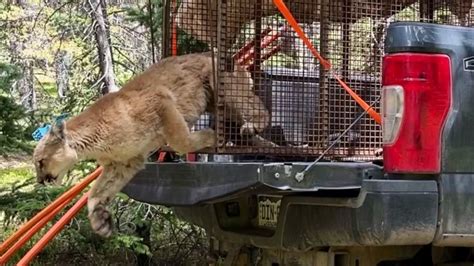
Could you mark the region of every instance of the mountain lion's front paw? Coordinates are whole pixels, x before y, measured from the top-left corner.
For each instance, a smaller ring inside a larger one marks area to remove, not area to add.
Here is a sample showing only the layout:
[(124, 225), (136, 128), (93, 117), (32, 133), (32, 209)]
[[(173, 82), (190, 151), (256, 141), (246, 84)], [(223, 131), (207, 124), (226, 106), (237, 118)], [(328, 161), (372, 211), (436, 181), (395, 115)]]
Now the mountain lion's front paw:
[(88, 216), (91, 224), (92, 229), (98, 234), (103, 237), (108, 237), (112, 234), (113, 228), (113, 224), (112, 217), (110, 213), (103, 204), (98, 204), (90, 211)]

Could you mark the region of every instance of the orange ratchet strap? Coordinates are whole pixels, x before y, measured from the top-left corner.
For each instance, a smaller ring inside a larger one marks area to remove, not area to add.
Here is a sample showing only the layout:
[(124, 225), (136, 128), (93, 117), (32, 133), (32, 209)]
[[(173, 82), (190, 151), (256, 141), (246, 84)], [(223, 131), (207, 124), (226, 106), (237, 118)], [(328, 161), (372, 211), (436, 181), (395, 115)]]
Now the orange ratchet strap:
[[(290, 11), (282, 0), (272, 0), (282, 14), (314, 56), (316, 57), (321, 64), (325, 70), (331, 70), (331, 63), (325, 59), (320, 55), (304, 32), (298, 24), (296, 20)], [(369, 114), (371, 118), (375, 120), (379, 124), (381, 124), (381, 118), (379, 113), (378, 113), (352, 90), (334, 71), (330, 71), (334, 77), (349, 95)]]

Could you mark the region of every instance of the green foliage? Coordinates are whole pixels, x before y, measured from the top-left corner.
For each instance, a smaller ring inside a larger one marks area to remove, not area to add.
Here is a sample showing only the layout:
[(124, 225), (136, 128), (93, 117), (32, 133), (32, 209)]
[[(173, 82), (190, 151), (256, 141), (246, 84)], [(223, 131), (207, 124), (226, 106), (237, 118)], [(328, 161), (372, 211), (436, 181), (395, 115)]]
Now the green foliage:
[(28, 129), (31, 129), (24, 122), (27, 115), (23, 107), (15, 102), (12, 98), (8, 96), (15, 80), (16, 80), (20, 77), (19, 70), (14, 66), (2, 63), (0, 63), (0, 143), (0, 155), (4, 155), (10, 152), (21, 150), (30, 150), (30, 146), (24, 142), (24, 141), (28, 134)]
[(67, 187), (53, 187), (49, 188), (41, 187), (37, 187), (33, 189), (35, 180), (32, 177), (24, 181), (14, 183), (7, 187), (1, 188), (0, 193), (0, 213), (3, 213), (3, 225), (7, 227), (11, 225), (14, 225), (18, 222), (23, 222), (45, 207), (45, 203), (48, 202), (57, 197), (67, 189)]
[[(189, 34), (178, 28), (177, 31), (177, 44), (178, 52), (177, 50), (178, 55), (180, 55), (192, 53), (198, 53), (208, 51), (210, 48), (207, 44), (198, 40)], [(181, 4), (182, 0), (178, 0), (177, 3), (178, 7)]]
[(13, 82), (20, 77), (19, 71), (17, 67), (3, 63), (0, 63), (0, 92), (5, 93), (7, 93), (11, 88)]
[[(99, 97), (97, 85), (100, 78), (97, 52), (87, 1), (25, 1), (23, 8), (14, 4), (6, 5), (0, 2), (0, 63), (0, 83), (0, 155), (11, 155), (19, 150), (31, 151), (31, 132), (44, 122), (50, 122), (52, 117), (66, 111), (75, 116)], [(203, 231), (197, 227), (179, 220), (170, 209), (137, 202), (121, 194), (112, 203), (110, 208), (116, 227), (116, 233), (109, 239), (101, 238), (91, 231), (86, 209), (82, 210), (46, 248), (35, 261), (33, 265), (50, 265), (66, 261), (72, 265), (134, 264), (145, 256), (155, 264), (186, 264), (190, 262), (200, 262), (206, 249), (206, 243)], [(151, 53), (144, 43), (151, 39), (137, 24), (153, 30), (156, 52), (161, 47), (162, 29), (162, 0), (152, 0), (152, 18), (146, 5), (149, 1), (138, 1), (136, 9), (111, 4), (108, 8), (115, 74), (119, 84), (123, 84), (134, 74), (142, 70), (150, 63)], [(36, 184), (34, 171), (31, 165), (0, 170), (0, 242), (84, 176), (95, 168), (96, 163), (87, 161), (81, 163), (66, 176), (64, 187), (46, 187)], [(32, 64), (33, 85), (37, 98), (37, 108), (28, 112), (18, 104), (22, 94), (15, 85), (17, 80), (21, 79), (25, 61)], [(67, 53), (72, 61), (67, 71), (68, 90), (64, 97), (58, 96), (56, 62), (59, 53)], [(206, 50), (207, 46), (180, 32), (178, 41), (181, 53)], [(28, 243), (11, 261), (16, 262), (45, 232), (64, 212), (63, 210), (51, 223)]]
[[(152, 0), (148, 2), (142, 7), (138, 8), (126, 8), (127, 15), (127, 19), (130, 21), (139, 23), (147, 28), (152, 30), (155, 35), (155, 41), (161, 41), (161, 38), (156, 38), (162, 33), (163, 19), (163, 0)], [(151, 10), (151, 16), (149, 15)], [(151, 4), (151, 6), (148, 5)]]
[(108, 241), (106, 249), (114, 250), (127, 249), (133, 250), (136, 254), (144, 254), (148, 256), (151, 256), (150, 247), (146, 245), (142, 242), (143, 238), (137, 236), (121, 233), (118, 234), (113, 236), (110, 241)]
[(209, 46), (205, 43), (200, 41), (188, 34), (182, 30), (178, 29), (177, 34), (177, 40), (178, 52), (177, 50), (178, 55), (180, 55), (192, 53), (196, 53), (205, 52), (209, 50)]
[[(87, 13), (82, 11), (82, 7), (74, 1), (65, 2), (57, 7), (53, 5), (45, 5), (39, 2), (35, 4), (25, 0), (25, 7), (20, 7), (12, 4), (8, 5), (0, 4), (0, 62), (10, 62), (0, 64), (0, 155), (7, 155), (20, 151), (32, 152), (31, 133), (41, 124), (49, 121), (52, 116), (65, 112), (75, 114), (81, 111), (98, 96), (98, 90), (88, 89), (95, 81), (93, 73), (99, 72), (94, 64), (95, 56), (90, 52), (91, 48), (84, 36), (90, 27), (90, 20)], [(24, 108), (17, 104), (22, 96), (14, 82), (21, 77), (20, 73), (26, 61), (33, 66), (33, 88), (36, 94), (37, 104), (35, 109), (27, 113)], [(61, 51), (70, 54), (73, 59), (69, 71), (69, 90), (65, 98), (59, 98), (57, 92), (55, 66), (55, 57)]]
[[(103, 239), (92, 232), (87, 215), (87, 210), (83, 209), (79, 213), (52, 242), (47, 245), (34, 262), (38, 265), (51, 265), (66, 259), (72, 265), (89, 264), (100, 265), (118, 263), (122, 265), (134, 264), (143, 256), (156, 264), (170, 263), (174, 265), (183, 265), (190, 262), (202, 264), (203, 254), (206, 250), (206, 242), (203, 231), (197, 227), (179, 220), (170, 209), (146, 204), (135, 201), (120, 193), (112, 202), (110, 209), (113, 216), (116, 229), (115, 233), (108, 239)], [(0, 171), (0, 232), (0, 242), (13, 233), (15, 229), (32, 217), (47, 205), (67, 190), (71, 185), (52, 187), (46, 187), (35, 184), (32, 168), (22, 168), (20, 169), (9, 169)], [(35, 236), (11, 261), (14, 262), (19, 260), (45, 232), (53, 223), (50, 223), (48, 227)], [(53, 221), (54, 222), (66, 212), (62, 210)], [(71, 202), (66, 210), (75, 203)], [(90, 163), (82, 166), (88, 168)], [(16, 175), (17, 181), (13, 181)]]
[(23, 166), (25, 167), (17, 167), (10, 169), (0, 169), (0, 193), (2, 193), (2, 189), (6, 187), (8, 187), (12, 185), (19, 184), (22, 182), (27, 180), (33, 177), (33, 172), (31, 168), (32, 167)]
[[(148, 5), (148, 3), (144, 6), (140, 8), (131, 8), (127, 9), (128, 18), (132, 21), (137, 22), (144, 26), (153, 32), (154, 37), (152, 41), (154, 42), (155, 46), (159, 47), (162, 41), (161, 36), (163, 32), (163, 0), (152, 0), (151, 3), (152, 4), (151, 9)], [(178, 55), (193, 53), (204, 52), (209, 50), (209, 46), (205, 43), (198, 40), (180, 29), (177, 29), (177, 37)], [(151, 10), (151, 16), (149, 15)]]

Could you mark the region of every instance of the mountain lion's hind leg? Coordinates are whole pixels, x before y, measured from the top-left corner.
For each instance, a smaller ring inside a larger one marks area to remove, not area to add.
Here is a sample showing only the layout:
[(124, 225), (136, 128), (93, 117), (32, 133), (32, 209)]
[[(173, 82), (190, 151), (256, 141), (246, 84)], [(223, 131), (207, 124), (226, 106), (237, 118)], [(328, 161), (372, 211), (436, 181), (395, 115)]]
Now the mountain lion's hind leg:
[(181, 113), (178, 111), (172, 103), (165, 103), (163, 109), (162, 117), (163, 131), (165, 139), (171, 148), (175, 151), (182, 154), (193, 152), (209, 147), (213, 147), (216, 143), (215, 131), (211, 129), (205, 129), (194, 132), (190, 132), (189, 128)]
[(98, 234), (104, 237), (110, 236), (113, 230), (113, 225), (112, 216), (106, 207), (117, 193), (126, 185), (139, 170), (143, 169), (145, 158), (144, 156), (138, 156), (126, 162), (112, 162), (103, 165), (103, 172), (95, 182), (90, 192), (87, 207), (88, 205), (88, 217), (90, 221), (92, 229)]

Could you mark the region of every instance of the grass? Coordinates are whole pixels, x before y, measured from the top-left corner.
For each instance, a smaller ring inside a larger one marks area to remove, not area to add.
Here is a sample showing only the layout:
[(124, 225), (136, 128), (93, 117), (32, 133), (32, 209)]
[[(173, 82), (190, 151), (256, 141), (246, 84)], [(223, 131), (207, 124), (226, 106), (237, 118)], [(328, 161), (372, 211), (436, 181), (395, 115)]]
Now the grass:
[[(9, 198), (12, 194), (15, 189), (14, 188), (24, 183), (28, 180), (34, 178), (34, 171), (31, 165), (29, 165), (22, 159), (17, 158), (15, 159), (0, 156), (0, 202), (2, 202), (0, 209), (0, 240), (4, 239), (15, 231), (15, 226), (7, 226), (6, 222), (7, 220), (8, 204)], [(22, 186), (20, 190), (23, 191), (27, 190), (31, 190), (32, 186), (28, 185), (26, 186)], [(18, 225), (22, 222), (19, 220)]]
[(28, 166), (23, 166), (19, 167), (12, 167), (4, 169), (0, 169), (0, 188), (10, 187), (10, 186), (15, 184), (16, 183), (23, 182), (34, 177), (34, 172), (32, 168)]

